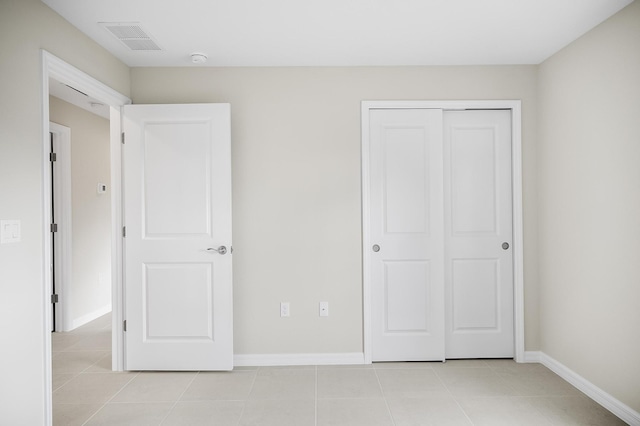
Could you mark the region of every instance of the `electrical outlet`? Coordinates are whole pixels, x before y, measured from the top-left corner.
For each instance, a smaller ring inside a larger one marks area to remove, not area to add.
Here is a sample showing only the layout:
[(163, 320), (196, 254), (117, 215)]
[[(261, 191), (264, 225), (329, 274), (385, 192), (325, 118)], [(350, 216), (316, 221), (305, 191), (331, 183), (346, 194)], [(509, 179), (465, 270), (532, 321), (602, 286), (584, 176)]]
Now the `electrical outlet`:
[(283, 317), (289, 317), (290, 315), (290, 307), (289, 302), (281, 302), (280, 305), (280, 316)]
[(325, 317), (329, 316), (329, 309), (328, 302), (320, 302), (319, 305), (319, 314), (321, 317)]

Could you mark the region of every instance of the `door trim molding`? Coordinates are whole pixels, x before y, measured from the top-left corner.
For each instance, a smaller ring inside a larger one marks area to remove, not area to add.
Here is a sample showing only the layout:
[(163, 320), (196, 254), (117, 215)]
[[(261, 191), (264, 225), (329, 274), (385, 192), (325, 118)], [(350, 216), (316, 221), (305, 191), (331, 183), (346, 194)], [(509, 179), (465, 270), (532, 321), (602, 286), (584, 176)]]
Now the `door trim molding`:
[(41, 161), (42, 180), (41, 193), (43, 220), (42, 286), (42, 312), (44, 313), (42, 331), (44, 355), (44, 373), (43, 394), (45, 413), (45, 425), (52, 425), (52, 380), (50, 319), (51, 311), (49, 288), (51, 277), (50, 263), (51, 259), (51, 239), (49, 231), (49, 215), (46, 211), (51, 204), (51, 196), (50, 192), (51, 180), (48, 170), (49, 162), (49, 77), (65, 83), (110, 106), (111, 186), (111, 201), (112, 221), (111, 225), (112, 241), (112, 297), (113, 315), (112, 338), (113, 370), (122, 370), (123, 349), (121, 312), (122, 304), (122, 242), (119, 231), (122, 223), (121, 180), (120, 107), (132, 103), (130, 99), (73, 66), (53, 55), (45, 50), (41, 50), (41, 90), (42, 163)]
[(363, 344), (365, 363), (372, 363), (372, 349), (371, 276), (370, 272), (371, 262), (370, 252), (367, 248), (371, 246), (369, 233), (370, 221), (369, 197), (370, 153), (369, 111), (376, 109), (432, 109), (455, 110), (478, 109), (502, 109), (511, 110), (512, 116), (512, 174), (513, 230), (514, 318), (514, 358), (516, 362), (525, 362), (524, 339), (524, 281), (522, 179), (521, 113), (521, 100), (463, 100), (459, 101), (361, 101), (361, 150), (362, 218), (363, 234), (362, 243), (363, 271)]

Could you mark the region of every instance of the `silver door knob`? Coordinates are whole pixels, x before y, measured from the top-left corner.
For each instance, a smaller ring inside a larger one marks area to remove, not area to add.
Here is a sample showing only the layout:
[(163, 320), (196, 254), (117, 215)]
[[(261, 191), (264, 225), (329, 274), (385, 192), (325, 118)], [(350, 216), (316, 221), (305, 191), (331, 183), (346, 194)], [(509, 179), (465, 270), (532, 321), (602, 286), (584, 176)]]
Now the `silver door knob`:
[(509, 247), (509, 243), (505, 242), (502, 243), (502, 248), (503, 250), (507, 250), (510, 246)]
[(372, 246), (372, 250), (375, 252), (379, 252), (380, 250), (380, 246), (376, 244)]
[(213, 251), (217, 252), (222, 255), (223, 255), (227, 253), (227, 249), (225, 246), (221, 246), (217, 248), (207, 248), (207, 251)]

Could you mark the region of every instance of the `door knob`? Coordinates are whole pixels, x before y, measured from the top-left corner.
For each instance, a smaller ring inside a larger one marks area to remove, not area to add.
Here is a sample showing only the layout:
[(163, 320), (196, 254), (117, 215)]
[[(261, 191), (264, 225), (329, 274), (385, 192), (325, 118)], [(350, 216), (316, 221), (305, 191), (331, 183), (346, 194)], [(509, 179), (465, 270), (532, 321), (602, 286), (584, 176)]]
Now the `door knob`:
[(217, 252), (222, 255), (226, 254), (227, 253), (227, 249), (225, 246), (221, 246), (217, 248), (207, 248), (207, 251), (213, 251)]
[(372, 250), (375, 252), (379, 252), (380, 250), (380, 246), (376, 244), (375, 243), (372, 247)]
[(510, 246), (509, 247), (509, 243), (505, 242), (502, 243), (502, 248), (503, 250), (507, 250)]

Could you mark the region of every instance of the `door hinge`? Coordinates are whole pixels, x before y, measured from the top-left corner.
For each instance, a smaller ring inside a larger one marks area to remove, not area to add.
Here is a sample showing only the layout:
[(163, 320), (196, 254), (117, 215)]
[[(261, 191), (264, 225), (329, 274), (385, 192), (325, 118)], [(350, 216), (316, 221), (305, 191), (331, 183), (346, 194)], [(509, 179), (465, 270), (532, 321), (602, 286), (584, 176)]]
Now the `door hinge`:
[(126, 333), (127, 329), (127, 320), (124, 320), (123, 323), (123, 331), (125, 331)]
[(123, 131), (121, 134), (121, 143), (124, 144), (125, 144), (125, 134)]
[(123, 238), (126, 237), (126, 226), (123, 226), (122, 231), (122, 236)]
[(59, 298), (58, 294), (52, 294), (51, 297), (51, 303), (54, 304), (58, 303), (59, 302)]
[(55, 224), (51, 224), (50, 228), (50, 232), (54, 233), (57, 232), (58, 232), (58, 225), (54, 223)]
[(57, 157), (56, 153), (52, 152), (50, 154), (50, 162), (54, 162), (57, 161)]

